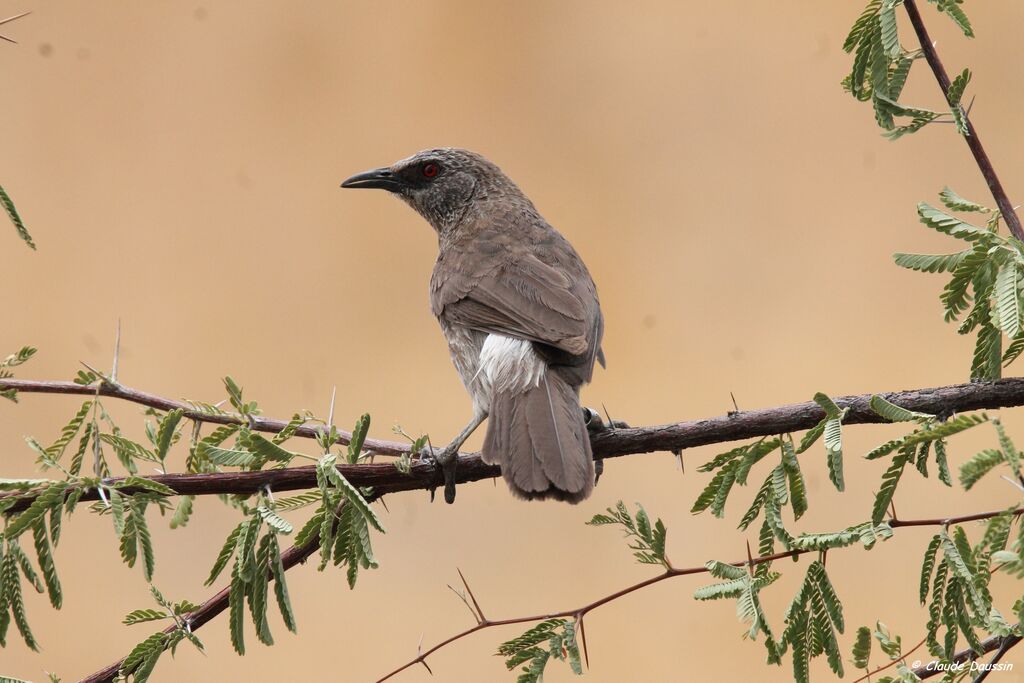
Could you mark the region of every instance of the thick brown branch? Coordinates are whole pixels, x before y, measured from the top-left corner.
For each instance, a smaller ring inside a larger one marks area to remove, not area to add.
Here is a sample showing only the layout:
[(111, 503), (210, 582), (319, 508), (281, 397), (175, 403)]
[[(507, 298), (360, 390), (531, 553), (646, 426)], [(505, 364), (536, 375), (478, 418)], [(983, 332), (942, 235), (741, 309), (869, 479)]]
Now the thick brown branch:
[[(1020, 220), (999, 179), (971, 121), (965, 112), (964, 119), (966, 123), (967, 133), (964, 137), (1010, 231), (1018, 240), (1024, 240), (1024, 232)], [(947, 100), (951, 82), (924, 24), (914, 0), (905, 0), (904, 6), (917, 36), (926, 59)], [(951, 107), (959, 104), (950, 103)]]
[[(596, 458), (609, 458), (646, 452), (675, 450), (810, 429), (824, 417), (824, 411), (813, 401), (764, 409), (738, 412), (722, 416), (647, 427), (610, 429), (593, 434), (591, 438)], [(1024, 378), (1009, 378), (990, 382), (979, 382), (880, 394), (891, 402), (914, 411), (946, 415), (958, 412), (1024, 405)], [(168, 486), (181, 495), (236, 494), (253, 493), (267, 486), (278, 492), (315, 487), (315, 471), (311, 466), (274, 470), (204, 474), (170, 474), (148, 477)], [(391, 462), (340, 466), (341, 470), (354, 485), (374, 487), (378, 494), (437, 487), (443, 483), (442, 471), (431, 462), (413, 462), (410, 474), (400, 473)], [(45, 382), (25, 380), (0, 380), (0, 389), (12, 388), (24, 392), (95, 394), (95, 389), (68, 382)], [(850, 410), (843, 424), (881, 423), (886, 421), (869, 406), (872, 393), (837, 398), (835, 403)], [(185, 404), (123, 387), (103, 384), (100, 388), (103, 395), (124, 399), (163, 410), (187, 408)], [(463, 483), (499, 476), (499, 468), (483, 463), (478, 454), (462, 454), (459, 458), (455, 481)], [(244, 423), (246, 419), (237, 415), (213, 415), (188, 409), (187, 416), (197, 422)], [(367, 439), (366, 448), (375, 452), (382, 447), (392, 454), (409, 452), (408, 444)], [(254, 428), (269, 432), (281, 431), (287, 422), (268, 418), (254, 418)], [(300, 428), (300, 436), (316, 436), (316, 428)], [(22, 509), (32, 501), (26, 496), (11, 511)], [(82, 498), (98, 499), (97, 491), (89, 491)]]

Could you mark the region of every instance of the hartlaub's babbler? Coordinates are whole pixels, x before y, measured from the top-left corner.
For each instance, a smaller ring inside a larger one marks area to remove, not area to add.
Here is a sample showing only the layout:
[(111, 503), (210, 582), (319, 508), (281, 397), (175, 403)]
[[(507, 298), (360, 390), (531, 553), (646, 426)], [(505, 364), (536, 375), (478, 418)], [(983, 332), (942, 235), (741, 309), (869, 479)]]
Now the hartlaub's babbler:
[(430, 282), (430, 304), (448, 342), (452, 360), (474, 402), (474, 416), (464, 430), (437, 456), (446, 474), (446, 500), (454, 500), (453, 468), (459, 447), (486, 418), (490, 417), (481, 456), (486, 463), (498, 464), (513, 494), (528, 499), (554, 498), (575, 503), (589, 496), (594, 484), (594, 463), (579, 397), (580, 386), (590, 381), (595, 361), (605, 364), (601, 347), (603, 320), (595, 285), (585, 265), (568, 241), (546, 222), (523, 192), (494, 164), (473, 151), (445, 148), (424, 151), (392, 165), (358, 174), (344, 181), (342, 188), (381, 188), (401, 198), (429, 222), (438, 235), (439, 252)]

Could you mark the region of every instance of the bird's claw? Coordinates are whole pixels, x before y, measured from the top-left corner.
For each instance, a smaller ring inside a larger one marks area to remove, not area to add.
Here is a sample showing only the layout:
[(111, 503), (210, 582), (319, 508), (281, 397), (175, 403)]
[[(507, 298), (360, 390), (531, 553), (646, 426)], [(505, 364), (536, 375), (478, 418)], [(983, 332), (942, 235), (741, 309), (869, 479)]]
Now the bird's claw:
[(455, 476), (458, 458), (457, 452), (449, 448), (439, 450), (432, 450), (429, 457), (441, 468), (444, 476), (444, 494), (445, 502), (449, 504), (454, 503), (456, 495)]

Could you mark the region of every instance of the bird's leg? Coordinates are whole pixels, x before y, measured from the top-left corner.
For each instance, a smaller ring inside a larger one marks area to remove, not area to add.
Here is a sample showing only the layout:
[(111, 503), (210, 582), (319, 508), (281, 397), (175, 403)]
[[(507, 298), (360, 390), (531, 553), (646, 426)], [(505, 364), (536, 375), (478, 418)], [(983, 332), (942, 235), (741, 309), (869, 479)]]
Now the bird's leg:
[(475, 412), (473, 417), (463, 430), (441, 451), (435, 455), (435, 459), (442, 468), (445, 482), (444, 494), (446, 503), (451, 504), (455, 501), (455, 474), (458, 452), (463, 444), (487, 417), (487, 413)]

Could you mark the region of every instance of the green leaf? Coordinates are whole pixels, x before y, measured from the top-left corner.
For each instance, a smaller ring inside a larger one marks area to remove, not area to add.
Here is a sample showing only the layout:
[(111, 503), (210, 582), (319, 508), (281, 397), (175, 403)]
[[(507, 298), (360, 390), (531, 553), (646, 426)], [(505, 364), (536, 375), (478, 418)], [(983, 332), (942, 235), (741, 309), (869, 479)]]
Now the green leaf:
[(176, 428), (182, 417), (184, 412), (181, 408), (170, 410), (160, 422), (156, 440), (156, 457), (162, 462), (164, 461), (171, 445), (175, 432)]
[(959, 133), (966, 136), (968, 132), (966, 116), (961, 104), (963, 94), (971, 78), (971, 73), (969, 69), (965, 68), (953, 81), (950, 86), (947, 95), (947, 99), (951, 107), (953, 118)]
[(262, 505), (256, 508), (257, 512), (270, 527), (283, 534), (291, 534), (293, 530), (293, 525), (280, 516), (273, 510)]
[(195, 496), (182, 496), (174, 512), (169, 525), (172, 529), (176, 528), (183, 527), (187, 524), (192, 513)]
[(926, 602), (929, 592), (929, 585), (931, 578), (933, 568), (935, 565), (936, 553), (942, 541), (941, 535), (937, 534), (933, 536), (926, 549), (922, 565), (921, 572), (919, 592), (919, 599), (922, 605)]
[(872, 513), (872, 523), (879, 524), (886, 515), (904, 468), (913, 452), (902, 449), (898, 454), (894, 456), (889, 468), (883, 475), (881, 486), (879, 491), (876, 495)]
[(347, 459), (350, 464), (356, 464), (366, 437), (370, 423), (370, 418), (369, 414), (364, 414), (359, 419), (354, 426), (351, 439), (348, 446)]
[(937, 5), (939, 11), (947, 14), (957, 25), (962, 31), (966, 37), (973, 38), (974, 32), (969, 20), (960, 5), (959, 0), (938, 0)]
[(930, 420), (935, 416), (925, 413), (913, 411), (901, 407), (889, 401), (880, 395), (873, 395), (870, 401), (871, 408), (878, 414), (891, 422), (900, 422)]
[(9, 551), (3, 559), (2, 579), (0, 582), (5, 588), (4, 594), (11, 614), (25, 643), (30, 649), (38, 651), (38, 646), (27, 620), (21, 590), (21, 583), (18, 576), (17, 558)]
[(1001, 339), (1000, 331), (989, 323), (979, 328), (975, 349), (972, 360), (971, 375), (971, 380), (995, 380), (1001, 377), (1002, 362)]
[(175, 490), (164, 484), (153, 480), (138, 476), (129, 476), (113, 485), (118, 489), (140, 489), (167, 496), (173, 496), (177, 495)]
[(852, 651), (854, 667), (860, 669), (867, 669), (870, 656), (872, 640), (871, 637), (871, 630), (865, 626), (858, 627), (858, 629)]
[(728, 563), (724, 563), (716, 560), (711, 560), (705, 563), (705, 567), (712, 576), (721, 579), (734, 580), (749, 577), (747, 570)]
[(58, 481), (50, 484), (47, 488), (40, 492), (26, 510), (9, 522), (5, 532), (5, 537), (9, 539), (15, 538), (32, 526), (37, 520), (41, 518), (54, 506), (63, 504), (65, 493), (69, 486), (68, 482)]
[(291, 497), (278, 499), (275, 504), (275, 509), (279, 511), (291, 511), (296, 510), (314, 503), (319, 503), (322, 499), (321, 493), (315, 491), (304, 493)]
[(898, 34), (895, 11), (895, 7), (893, 2), (885, 2), (878, 16), (879, 20), (881, 43), (885, 53), (891, 59), (898, 57), (901, 51)]
[(134, 523), (139, 546), (142, 552), (143, 566), (144, 576), (147, 581), (151, 581), (155, 565), (155, 560), (151, 537), (145, 517), (145, 503), (133, 498), (130, 503), (132, 512), (131, 517)]
[(9, 218), (13, 224), (18, 234), (21, 238), (31, 249), (35, 250), (36, 246), (22, 220), (12, 200), (2, 186), (0, 186), (0, 204), (2, 204)]
[(925, 225), (939, 232), (971, 242), (980, 241), (987, 244), (994, 240), (994, 235), (988, 230), (974, 226), (948, 214), (922, 201), (917, 208), (920, 221)]
[(168, 613), (162, 610), (148, 609), (137, 609), (127, 614), (121, 622), (126, 625), (131, 625), (165, 619), (171, 617)]
[(792, 503), (794, 518), (798, 519), (806, 512), (808, 505), (805, 481), (791, 440), (785, 438), (782, 442), (782, 464), (788, 478), (790, 499)]
[(273, 461), (285, 463), (289, 462), (296, 457), (296, 454), (287, 450), (258, 434), (250, 432), (246, 436), (244, 445), (260, 459), (264, 461)]
[(267, 617), (270, 558), (269, 559), (270, 548), (269, 541), (273, 534), (268, 532), (260, 541), (257, 553), (256, 570), (254, 579), (248, 593), (250, 612), (252, 616), (258, 639), (266, 645), (272, 645), (273, 641)]
[(246, 584), (239, 574), (239, 566), (242, 562), (236, 562), (232, 575), (229, 591), (229, 627), (232, 646), (239, 655), (244, 655), (245, 651), (244, 638), (244, 603)]
[(951, 272), (972, 252), (968, 249), (956, 253), (939, 255), (899, 253), (894, 254), (895, 263), (902, 267), (921, 272), (936, 273)]
[(871, 0), (865, 8), (854, 24), (844, 43), (843, 48), (845, 52), (849, 53), (855, 48), (878, 14), (881, 7), (881, 0)]
[(224, 466), (241, 466), (243, 467), (252, 465), (257, 457), (250, 451), (226, 449), (210, 445), (203, 441), (201, 441), (196, 448), (196, 452), (199, 457), (205, 458), (214, 464)]
[(204, 584), (207, 586), (212, 585), (233, 555), (237, 545), (238, 538), (242, 531), (248, 524), (247, 519), (236, 526), (228, 536), (208, 577)]
[(62, 590), (53, 559), (51, 546), (44, 519), (39, 519), (33, 526), (33, 539), (41, 572), (46, 586), (49, 599), (54, 609), (60, 609), (62, 605)]
[(93, 402), (90, 400), (84, 402), (77, 412), (67, 424), (63, 427), (60, 435), (56, 441), (50, 446), (45, 449), (53, 460), (59, 460), (68, 445), (78, 432), (86, 417), (92, 408)]
[(151, 673), (159, 657), (166, 648), (168, 635), (162, 632), (156, 632), (137, 645), (129, 654), (122, 663), (118, 673), (122, 676), (132, 675), (133, 682), (140, 683), (146, 681)]
[(1019, 275), (1017, 264), (1012, 261), (1003, 265), (999, 270), (995, 285), (995, 302), (999, 317), (1000, 328), (1008, 337), (1013, 338), (1017, 337), (1021, 330), (1021, 313), (1018, 299)]
[[(940, 193), (940, 199), (947, 208), (954, 211), (987, 213), (991, 210), (978, 203), (965, 199), (946, 185)], [(956, 101), (960, 102), (959, 96)]]
[(297, 632), (296, 620), (293, 612), (287, 587), (284, 568), (279, 545), (275, 535), (269, 533), (270, 542), (270, 570), (274, 580), (275, 593), (278, 606), (286, 627), (293, 633)]
[(332, 463), (326, 464), (324, 459), (321, 459), (322, 469), (325, 475), (334, 487), (338, 489), (371, 525), (379, 532), (384, 533), (384, 528), (376, 514), (362, 495), (339, 471)]
[(990, 607), (977, 587), (977, 580), (973, 559), (970, 555), (962, 527), (956, 527), (954, 535), (956, 539), (950, 537), (945, 531), (941, 532), (941, 545), (946, 560), (955, 575), (961, 580), (961, 584), (965, 589), (975, 614), (980, 615), (988, 615)]

